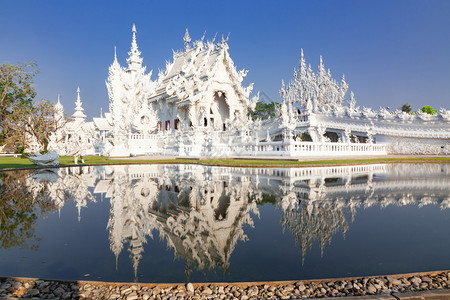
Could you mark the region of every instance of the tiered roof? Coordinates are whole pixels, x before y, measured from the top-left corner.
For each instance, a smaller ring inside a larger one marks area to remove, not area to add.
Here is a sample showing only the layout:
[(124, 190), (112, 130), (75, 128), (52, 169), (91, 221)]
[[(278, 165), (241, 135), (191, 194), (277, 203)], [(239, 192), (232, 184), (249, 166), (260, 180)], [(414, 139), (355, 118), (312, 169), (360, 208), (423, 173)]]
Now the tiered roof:
[(184, 50), (178, 51), (174, 51), (172, 61), (166, 63), (166, 68), (159, 73), (158, 83), (155, 92), (149, 100), (156, 100), (163, 98), (174, 101), (178, 100), (183, 101), (189, 99), (190, 104), (198, 100), (197, 95), (206, 90), (222, 64), (224, 65), (232, 84), (240, 99), (247, 102), (254, 84), (244, 88), (241, 84), (248, 71), (244, 70), (237, 71), (232, 60), (229, 55), (228, 50), (228, 39), (223, 39), (218, 43), (214, 43), (215, 40), (203, 42), (204, 37), (200, 40), (192, 42), (192, 43), (187, 30), (184, 39), (186, 45)]

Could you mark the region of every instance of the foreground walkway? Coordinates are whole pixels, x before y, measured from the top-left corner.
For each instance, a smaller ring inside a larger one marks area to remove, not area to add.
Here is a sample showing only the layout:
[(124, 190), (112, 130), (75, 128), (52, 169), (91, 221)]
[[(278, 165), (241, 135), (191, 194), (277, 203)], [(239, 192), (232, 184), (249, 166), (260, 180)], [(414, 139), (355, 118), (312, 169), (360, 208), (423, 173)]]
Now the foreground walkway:
[(142, 299), (146, 300), (153, 299), (290, 299), (307, 299), (329, 297), (343, 297), (347, 300), (354, 299), (380, 299), (384, 300), (393, 299), (411, 300), (428, 299), (450, 299), (450, 271), (441, 271), (439, 272), (416, 273), (387, 276), (317, 280), (248, 283), (158, 284), (116, 283), (77, 281), (68, 281), (46, 280), (27, 278), (0, 278), (0, 299), (4, 300), (9, 299), (29, 298), (34, 299), (122, 299), (131, 300)]

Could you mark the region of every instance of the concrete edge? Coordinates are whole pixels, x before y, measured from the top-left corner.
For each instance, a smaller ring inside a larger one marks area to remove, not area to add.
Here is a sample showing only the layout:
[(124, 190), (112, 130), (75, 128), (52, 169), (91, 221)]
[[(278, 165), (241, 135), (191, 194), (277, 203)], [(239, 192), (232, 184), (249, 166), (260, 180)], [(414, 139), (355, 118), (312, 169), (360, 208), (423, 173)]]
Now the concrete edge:
[[(294, 285), (299, 282), (306, 284), (312, 284), (332, 282), (359, 280), (365, 278), (369, 279), (373, 278), (388, 277), (397, 279), (400, 278), (435, 276), (444, 273), (450, 273), (450, 270), (441, 270), (439, 271), (434, 271), (420, 272), (396, 274), (351, 277), (337, 278), (318, 279), (298, 280), (276, 281), (246, 282), (216, 282), (192, 283), (194, 287), (205, 286), (228, 286), (232, 285), (237, 287), (246, 288), (252, 286), (258, 286), (267, 284), (273, 286), (277, 286)], [(47, 278), (12, 277), (6, 277), (0, 276), (0, 282), (10, 279), (21, 282), (28, 281), (35, 281), (39, 280), (52, 281), (66, 283), (92, 284), (99, 285), (121, 286), (126, 285), (134, 285), (143, 286), (151, 288), (158, 286), (159, 287), (164, 288), (172, 286), (186, 285), (186, 283), (146, 283), (124, 282), (87, 281), (83, 280), (63, 280)], [(450, 294), (450, 289), (448, 289), (448, 290)]]

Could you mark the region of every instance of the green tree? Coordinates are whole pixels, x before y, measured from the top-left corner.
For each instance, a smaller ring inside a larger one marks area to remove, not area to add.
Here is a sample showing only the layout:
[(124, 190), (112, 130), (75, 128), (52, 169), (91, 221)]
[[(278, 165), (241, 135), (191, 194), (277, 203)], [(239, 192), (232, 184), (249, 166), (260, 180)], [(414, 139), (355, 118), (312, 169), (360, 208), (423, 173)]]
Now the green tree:
[(401, 110), (402, 112), (411, 113), (412, 109), (412, 106), (410, 104), (406, 103), (401, 106)]
[(256, 104), (255, 109), (249, 111), (249, 114), (253, 120), (257, 119), (258, 118), (264, 120), (275, 116), (275, 109), (280, 106), (280, 104), (275, 102), (266, 103), (259, 100)]
[(33, 63), (14, 65), (3, 63), (0, 67), (0, 122), (6, 118), (16, 104), (21, 103), (25, 105), (32, 106), (32, 102), (36, 95), (33, 85), (33, 78), (38, 72), (35, 68), (37, 63), (31, 62)]
[(35, 103), (31, 106), (23, 102), (19, 102), (14, 105), (12, 112), (8, 115), (8, 119), (4, 126), (5, 142), (6, 146), (13, 149), (19, 146), (26, 145), (29, 141), (30, 137), (34, 137), (38, 143), (42, 145), (44, 152), (47, 152), (51, 134), (57, 130), (65, 124), (65, 122), (61, 122), (56, 118), (53, 104), (46, 100), (42, 100)]
[(0, 68), (0, 145), (5, 145), (7, 150), (12, 151), (16, 151), (17, 147), (22, 147), (27, 145), (33, 138), (43, 146), (45, 152), (47, 152), (51, 134), (64, 125), (66, 121), (56, 119), (53, 104), (45, 100), (38, 101), (34, 101), (36, 94), (33, 84), (33, 78), (39, 72), (35, 69), (36, 63), (13, 65), (3, 63)]
[(14, 106), (20, 104), (24, 106), (32, 107), (33, 100), (36, 95), (33, 85), (33, 78), (37, 72), (36, 68), (36, 63), (32, 62), (33, 63), (15, 65), (4, 63), (0, 65), (0, 146), (5, 144), (6, 135), (5, 130), (6, 124), (10, 122), (9, 116), (13, 111)]
[(432, 115), (434, 115), (438, 113), (437, 110), (434, 109), (430, 106), (423, 106), (421, 109), (422, 112)]

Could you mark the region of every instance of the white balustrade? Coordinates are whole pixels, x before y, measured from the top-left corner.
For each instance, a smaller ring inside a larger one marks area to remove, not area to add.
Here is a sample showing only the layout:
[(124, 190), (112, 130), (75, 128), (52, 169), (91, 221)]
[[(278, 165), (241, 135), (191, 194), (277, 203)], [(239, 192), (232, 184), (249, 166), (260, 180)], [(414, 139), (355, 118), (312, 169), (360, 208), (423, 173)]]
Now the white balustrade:
[[(243, 142), (240, 136), (237, 140), (240, 142), (233, 142), (224, 143), (214, 138), (209, 138), (206, 134), (200, 143), (193, 143), (182, 135), (178, 136), (170, 136), (154, 134), (145, 135), (143, 134), (129, 134), (128, 144), (134, 155), (142, 154), (159, 153), (167, 155), (192, 156), (282, 156), (291, 157), (314, 156), (341, 156), (364, 155), (387, 155), (386, 144), (345, 143), (325, 142), (311, 142), (287, 140), (283, 141), (261, 142), (257, 141)], [(232, 140), (232, 136), (221, 135), (225, 139)]]

